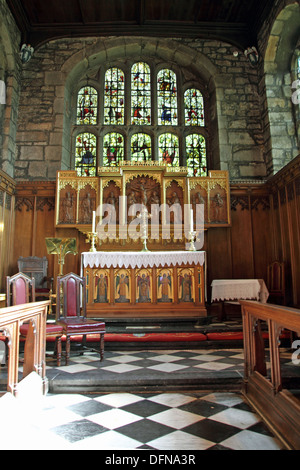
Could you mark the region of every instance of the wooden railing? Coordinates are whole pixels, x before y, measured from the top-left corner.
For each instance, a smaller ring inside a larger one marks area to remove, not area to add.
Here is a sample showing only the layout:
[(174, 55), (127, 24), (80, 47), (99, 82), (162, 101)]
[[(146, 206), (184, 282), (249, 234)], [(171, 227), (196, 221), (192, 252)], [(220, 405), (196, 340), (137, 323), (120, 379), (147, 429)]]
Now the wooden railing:
[[(291, 391), (283, 387), (282, 372), (280, 357), (280, 340), (283, 330), (289, 330), (300, 337), (300, 310), (291, 308), (251, 301), (241, 301), (244, 338), (244, 356), (245, 364), (243, 393), (248, 400), (288, 449), (300, 450), (300, 402)], [(270, 368), (267, 373), (265, 343), (266, 337), (268, 341)], [(291, 363), (292, 361), (292, 348), (291, 350)]]
[(41, 301), (8, 307), (0, 309), (0, 329), (7, 338), (8, 350), (9, 350), (8, 363), (7, 391), (17, 397), (18, 391), (19, 348), (20, 340), (20, 327), (24, 322), (29, 324), (24, 347), (23, 379), (32, 372), (36, 372), (41, 377), (42, 381), (43, 393), (47, 393), (48, 384), (45, 372), (46, 325), (47, 311), (51, 301)]

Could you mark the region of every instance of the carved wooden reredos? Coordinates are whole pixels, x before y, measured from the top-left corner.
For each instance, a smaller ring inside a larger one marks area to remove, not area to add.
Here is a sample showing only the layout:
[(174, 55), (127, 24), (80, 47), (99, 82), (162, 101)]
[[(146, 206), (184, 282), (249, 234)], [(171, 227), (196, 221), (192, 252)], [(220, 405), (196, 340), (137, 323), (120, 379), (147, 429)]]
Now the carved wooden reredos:
[[(180, 219), (184, 225), (184, 205), (189, 204), (195, 209), (197, 204), (204, 203), (205, 228), (216, 227), (225, 227), (230, 225), (230, 194), (228, 173), (224, 171), (210, 171), (208, 177), (187, 177), (187, 168), (183, 167), (172, 168), (158, 162), (142, 163), (125, 162), (118, 167), (111, 168), (103, 167), (99, 168), (98, 177), (78, 177), (75, 171), (60, 171), (57, 176), (56, 195), (56, 227), (74, 227), (83, 233), (91, 232), (92, 212), (97, 210), (97, 224), (99, 220), (98, 215), (102, 214), (107, 222), (110, 216), (108, 204), (115, 207), (117, 229), (122, 224), (127, 224), (137, 216), (131, 215), (129, 210), (132, 205), (141, 204), (146, 207), (150, 215), (154, 204), (163, 207), (175, 205), (178, 209), (177, 219), (174, 210), (170, 212), (170, 226)], [(162, 209), (158, 215), (159, 227), (167, 219)], [(101, 240), (100, 242), (103, 249), (106, 243), (113, 243), (109, 240)], [(182, 238), (176, 242), (180, 244), (186, 241)], [(161, 236), (155, 243), (161, 244)], [(172, 227), (169, 243), (173, 236)], [(115, 243), (119, 242), (117, 233)], [(122, 241), (123, 246), (127, 244), (123, 239)], [(151, 236), (149, 232), (149, 241), (151, 244)], [(197, 215), (194, 209), (194, 217)]]

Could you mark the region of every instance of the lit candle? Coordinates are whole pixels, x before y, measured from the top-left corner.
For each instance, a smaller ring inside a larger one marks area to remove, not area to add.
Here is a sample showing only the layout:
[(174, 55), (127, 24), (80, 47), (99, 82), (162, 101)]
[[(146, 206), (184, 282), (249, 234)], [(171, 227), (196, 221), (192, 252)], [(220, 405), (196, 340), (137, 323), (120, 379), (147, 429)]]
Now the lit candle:
[(190, 230), (193, 231), (194, 220), (193, 215), (193, 209), (191, 209), (190, 212)]
[(92, 216), (92, 232), (95, 233), (95, 226), (96, 214), (94, 210)]

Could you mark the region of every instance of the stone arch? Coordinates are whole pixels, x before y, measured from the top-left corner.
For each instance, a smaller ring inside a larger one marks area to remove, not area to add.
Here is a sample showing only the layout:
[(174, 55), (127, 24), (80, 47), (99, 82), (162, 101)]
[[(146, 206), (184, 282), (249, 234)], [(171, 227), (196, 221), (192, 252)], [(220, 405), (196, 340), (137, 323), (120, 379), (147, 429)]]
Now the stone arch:
[[(16, 60), (14, 43), (16, 39), (12, 35), (6, 22), (4, 17), (0, 19), (0, 80), (4, 80), (6, 87), (6, 105), (0, 105), (0, 166), (9, 176), (14, 177), (15, 148), (17, 109), (17, 105), (19, 98), (19, 83), (18, 79), (19, 73), (19, 68)], [(6, 119), (4, 119), (4, 111), (6, 115)]]
[[(140, 57), (143, 61), (150, 57), (166, 63), (173, 63), (180, 67), (184, 67), (192, 71), (205, 85), (210, 98), (208, 113), (212, 116), (211, 123), (212, 146), (214, 155), (214, 166), (217, 170), (220, 166), (220, 150), (217, 119), (218, 109), (221, 105), (221, 96), (218, 98), (216, 78), (218, 74), (218, 70), (208, 57), (195, 49), (182, 44), (178, 41), (170, 39), (144, 38), (125, 38), (95, 38), (87, 40), (82, 49), (71, 56), (63, 65), (61, 77), (64, 81), (64, 92), (65, 110), (72, 102), (72, 97), (78, 84), (86, 75), (97, 71), (101, 65), (133, 57)], [(70, 166), (70, 132), (72, 125), (70, 112), (63, 115), (63, 139), (61, 168), (67, 170)]]
[(299, 154), (299, 145), (298, 126), (293, 103), (291, 98), (293, 93), (291, 71), (292, 60), (299, 36), (300, 13), (299, 4), (293, 2), (283, 8), (277, 16), (272, 26), (267, 45), (264, 58), (264, 68), (269, 127), (269, 134), (266, 140), (266, 154), (267, 164), (270, 174), (277, 172), (290, 161)]

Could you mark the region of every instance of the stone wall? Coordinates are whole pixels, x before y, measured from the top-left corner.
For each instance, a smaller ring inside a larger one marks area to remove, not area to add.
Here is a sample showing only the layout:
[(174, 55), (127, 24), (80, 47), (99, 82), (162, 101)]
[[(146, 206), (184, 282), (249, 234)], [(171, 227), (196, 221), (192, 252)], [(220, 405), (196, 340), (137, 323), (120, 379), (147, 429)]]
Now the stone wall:
[(5, 81), (6, 89), (6, 104), (0, 104), (0, 168), (10, 176), (14, 176), (14, 167), (16, 152), (15, 144), (16, 140), (17, 122), (21, 80), (21, 65), (19, 55), (19, 50), (20, 34), (16, 26), (13, 18), (7, 7), (5, 0), (0, 0), (0, 79)]
[[(70, 109), (72, 96), (79, 80), (85, 76), (87, 72), (82, 65), (86, 54), (96, 57), (105, 51), (106, 60), (127, 58), (129, 47), (135, 43), (137, 51), (141, 49), (142, 38), (109, 38), (84, 41), (72, 40), (62, 40), (50, 42), (37, 50), (29, 63), (23, 67), (22, 92), (20, 101), (17, 144), (18, 152), (15, 168), (15, 179), (55, 179), (56, 170), (62, 169), (67, 169), (69, 162), (63, 155), (67, 155), (71, 148), (72, 110)], [(266, 178), (266, 169), (264, 158), (264, 147), (258, 88), (258, 69), (251, 66), (241, 50), (236, 58), (233, 54), (235, 47), (215, 41), (159, 40), (160, 45), (153, 54), (162, 61), (162, 48), (165, 62), (173, 61), (181, 67), (190, 66), (184, 62), (188, 56), (190, 61), (194, 58), (194, 66), (199, 72), (199, 78), (203, 83), (203, 76), (210, 94), (210, 120), (214, 122), (211, 128), (211, 140), (213, 168), (229, 170), (231, 179)], [(69, 79), (77, 68), (82, 70), (76, 73), (77, 81)], [(106, 62), (98, 60), (100, 66)]]
[(300, 9), (298, 0), (275, 0), (272, 14), (264, 24), (259, 35), (259, 46), (263, 59), (260, 64), (260, 74), (259, 91), (262, 103), (262, 111), (267, 171), (269, 175), (274, 174), (287, 164), (299, 154), (299, 105), (293, 103), (291, 98), (293, 91), (292, 86), (293, 78), (293, 66), (295, 59), (294, 53), (299, 39)]
[[(220, 150), (220, 162), (214, 161), (215, 166), (229, 171), (231, 179), (263, 178), (267, 175), (264, 159), (264, 145), (262, 129), (262, 118), (260, 110), (260, 98), (258, 90), (259, 77), (258, 68), (252, 66), (242, 51), (228, 44), (214, 41), (197, 40), (199, 41), (185, 41), (191, 48), (199, 50), (210, 59), (216, 67), (218, 73), (213, 77), (217, 89), (219, 142)], [(237, 57), (232, 54), (238, 52)]]
[(115, 37), (111, 38), (65, 39), (48, 42), (37, 49), (30, 61), (21, 67), (18, 57), (19, 37), (4, 0), (0, 0), (0, 12), (9, 35), (3, 36), (3, 28), (0, 28), (0, 58), (5, 42), (10, 42), (9, 46), (14, 62), (10, 68), (8, 80), (11, 96), (9, 105), (5, 109), (5, 118), (0, 119), (0, 127), (5, 125), (1, 150), (2, 169), (19, 180), (55, 180), (57, 170), (68, 169), (72, 166), (71, 155), (72, 151), (74, 114), (73, 109), (78, 83), (91, 73), (103, 66), (134, 56), (176, 66), (186, 72), (187, 81), (190, 68), (199, 76), (199, 82), (204, 83), (209, 96), (210, 152), (211, 169), (228, 170), (232, 181), (263, 180), (299, 153), (289, 94), (290, 87), (288, 71), (279, 76), (265, 71), (264, 55), (268, 52), (269, 37), (280, 37), (281, 31), (272, 28), (276, 17), (286, 3), (296, 3), (288, 0), (275, 0), (274, 13), (262, 28), (259, 45), (260, 55), (259, 65), (253, 68), (240, 49), (234, 56), (235, 47), (219, 41), (207, 40)]

